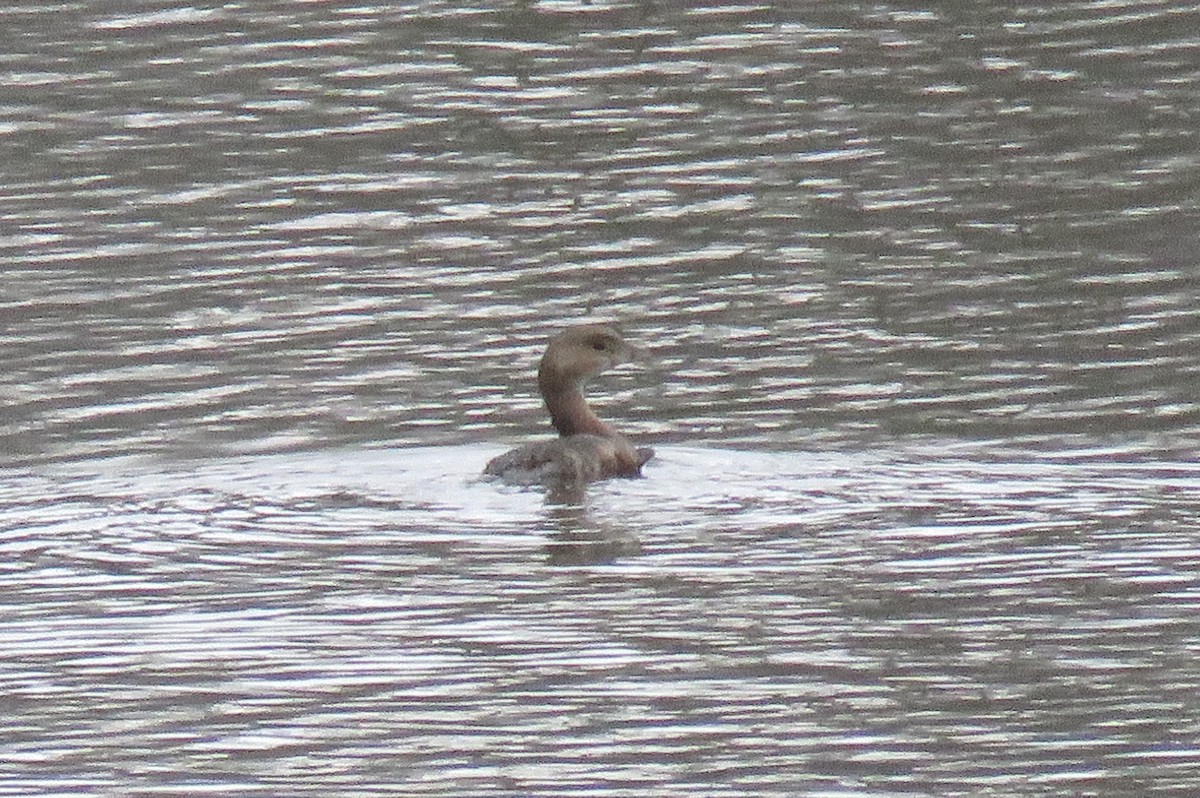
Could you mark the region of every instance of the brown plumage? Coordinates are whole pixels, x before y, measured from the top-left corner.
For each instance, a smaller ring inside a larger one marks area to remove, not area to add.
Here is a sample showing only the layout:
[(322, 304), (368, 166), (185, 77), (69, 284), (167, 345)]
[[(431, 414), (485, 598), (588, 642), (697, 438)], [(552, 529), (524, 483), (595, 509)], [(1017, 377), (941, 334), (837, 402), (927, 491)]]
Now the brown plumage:
[(556, 483), (578, 484), (616, 476), (631, 477), (640, 476), (642, 466), (654, 455), (650, 448), (635, 448), (622, 436), (595, 415), (583, 395), (583, 389), (590, 378), (611, 367), (634, 359), (640, 353), (607, 325), (586, 325), (565, 330), (551, 339), (539, 365), (538, 384), (553, 425), (560, 438), (529, 444), (496, 457), (487, 464), (483, 473), (517, 484)]

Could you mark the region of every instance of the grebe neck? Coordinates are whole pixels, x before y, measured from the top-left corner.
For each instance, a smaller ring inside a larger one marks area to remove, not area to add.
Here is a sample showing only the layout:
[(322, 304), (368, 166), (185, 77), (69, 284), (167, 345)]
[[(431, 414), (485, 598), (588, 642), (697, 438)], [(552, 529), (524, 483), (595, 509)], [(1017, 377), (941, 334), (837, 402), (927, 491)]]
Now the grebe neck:
[(582, 385), (578, 382), (561, 383), (539, 374), (539, 385), (547, 408), (551, 416), (553, 425), (562, 438), (580, 434), (591, 434), (606, 437), (617, 437), (615, 430), (597, 417), (588, 404), (582, 392)]

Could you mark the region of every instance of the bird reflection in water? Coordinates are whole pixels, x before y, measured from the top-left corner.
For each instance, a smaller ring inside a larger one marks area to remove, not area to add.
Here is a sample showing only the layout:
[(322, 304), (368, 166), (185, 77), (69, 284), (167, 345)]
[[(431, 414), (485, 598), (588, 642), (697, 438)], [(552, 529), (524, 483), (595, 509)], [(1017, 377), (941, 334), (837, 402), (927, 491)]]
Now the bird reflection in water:
[(603, 530), (589, 515), (585, 501), (586, 484), (614, 477), (633, 478), (642, 476), (642, 467), (654, 456), (650, 448), (636, 447), (594, 413), (583, 394), (589, 380), (609, 368), (641, 358), (641, 352), (626, 341), (614, 327), (600, 324), (589, 324), (566, 329), (552, 337), (538, 367), (538, 387), (559, 437), (530, 443), (494, 458), (486, 466), (483, 473), (509, 484), (544, 486), (550, 514), (559, 530), (548, 547), (550, 562), (561, 564), (601, 562), (640, 552), (640, 543), (626, 531)]

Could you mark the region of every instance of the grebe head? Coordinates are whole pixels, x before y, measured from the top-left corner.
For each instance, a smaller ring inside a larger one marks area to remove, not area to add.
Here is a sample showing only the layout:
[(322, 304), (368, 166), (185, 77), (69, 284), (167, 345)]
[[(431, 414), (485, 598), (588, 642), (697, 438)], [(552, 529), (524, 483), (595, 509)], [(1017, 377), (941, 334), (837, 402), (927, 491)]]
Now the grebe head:
[(612, 367), (638, 359), (642, 353), (624, 340), (616, 329), (606, 325), (586, 325), (561, 331), (551, 339), (539, 367), (539, 382), (544, 393), (549, 389), (580, 388), (592, 377)]

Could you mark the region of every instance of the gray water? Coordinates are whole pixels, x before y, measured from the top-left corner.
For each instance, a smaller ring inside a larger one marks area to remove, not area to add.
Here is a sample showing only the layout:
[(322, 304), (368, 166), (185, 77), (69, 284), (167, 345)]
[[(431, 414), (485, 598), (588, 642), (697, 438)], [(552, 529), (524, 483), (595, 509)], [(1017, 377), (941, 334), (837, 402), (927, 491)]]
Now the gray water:
[[(1191, 795), (1200, 792), (1200, 593), (1198, 226), (1200, 166), (1200, 5), (1166, 2), (894, 4), (390, 4), (319, 2), (158, 3), (17, 2), (0, 7), (0, 676), (0, 795), (591, 795), (836, 796)], [(606, 418), (659, 453), (642, 479), (601, 484), (571, 501), (478, 479), (488, 457), (548, 431), (531, 376), (546, 337), (567, 323), (611, 319), (653, 355), (650, 367), (607, 375), (593, 390)]]

